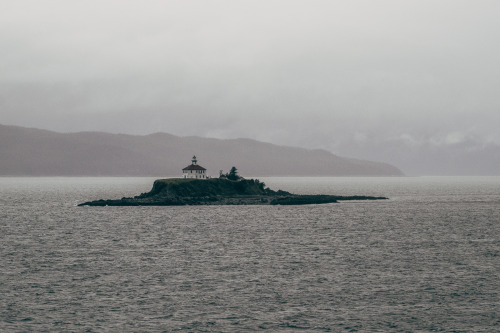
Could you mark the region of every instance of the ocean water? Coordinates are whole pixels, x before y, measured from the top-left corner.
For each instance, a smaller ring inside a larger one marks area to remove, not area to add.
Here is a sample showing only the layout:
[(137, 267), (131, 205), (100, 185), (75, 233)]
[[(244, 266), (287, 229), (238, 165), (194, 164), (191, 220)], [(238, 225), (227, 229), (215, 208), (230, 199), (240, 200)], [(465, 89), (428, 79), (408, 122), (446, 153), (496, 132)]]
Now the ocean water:
[(0, 178), (0, 332), (252, 332), (256, 331), (285, 332), (500, 332), (500, 177), (419, 177), (415, 178), (260, 178), (270, 187), (304, 194), (377, 195), (387, 196), (391, 200), (295, 206), (76, 207), (77, 202), (137, 195), (151, 188), (154, 178)]

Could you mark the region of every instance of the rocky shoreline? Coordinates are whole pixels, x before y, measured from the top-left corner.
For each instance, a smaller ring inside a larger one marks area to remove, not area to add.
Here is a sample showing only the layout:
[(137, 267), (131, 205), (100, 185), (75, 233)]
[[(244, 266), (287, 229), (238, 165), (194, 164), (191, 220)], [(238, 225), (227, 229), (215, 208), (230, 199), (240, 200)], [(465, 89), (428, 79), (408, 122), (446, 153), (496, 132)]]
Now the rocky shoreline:
[(241, 179), (237, 181), (215, 178), (206, 180), (173, 178), (156, 180), (151, 191), (137, 196), (113, 200), (99, 200), (82, 203), (77, 206), (170, 206), (193, 205), (296, 205), (333, 203), (345, 200), (382, 200), (387, 198), (383, 197), (361, 196), (308, 195), (299, 195), (280, 190), (276, 191), (266, 188), (264, 183), (253, 179)]

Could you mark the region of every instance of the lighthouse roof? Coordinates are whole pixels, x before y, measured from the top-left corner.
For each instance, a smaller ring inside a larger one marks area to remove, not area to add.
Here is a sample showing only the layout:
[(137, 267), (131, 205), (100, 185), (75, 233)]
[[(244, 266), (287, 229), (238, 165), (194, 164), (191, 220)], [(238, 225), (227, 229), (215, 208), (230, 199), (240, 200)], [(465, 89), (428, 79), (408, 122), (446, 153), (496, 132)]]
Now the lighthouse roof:
[(182, 169), (183, 170), (207, 170), (199, 165), (195, 164), (194, 164), (192, 164)]

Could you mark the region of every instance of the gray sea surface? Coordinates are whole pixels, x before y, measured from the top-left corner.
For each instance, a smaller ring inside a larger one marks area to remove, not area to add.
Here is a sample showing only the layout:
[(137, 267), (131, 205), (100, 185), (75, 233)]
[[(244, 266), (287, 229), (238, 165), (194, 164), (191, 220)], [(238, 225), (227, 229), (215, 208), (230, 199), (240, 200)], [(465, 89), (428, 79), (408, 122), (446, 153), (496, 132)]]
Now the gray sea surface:
[(329, 332), (500, 332), (500, 177), (338, 178), (261, 178), (269, 187), (304, 194), (365, 195), (387, 196), (391, 200), (345, 202), (321, 205), (287, 206), (88, 207), (76, 207), (79, 202), (100, 199), (116, 199), (149, 191), (154, 178), (0, 178), (0, 332), (245, 332), (263, 331), (278, 332), (310, 331)]

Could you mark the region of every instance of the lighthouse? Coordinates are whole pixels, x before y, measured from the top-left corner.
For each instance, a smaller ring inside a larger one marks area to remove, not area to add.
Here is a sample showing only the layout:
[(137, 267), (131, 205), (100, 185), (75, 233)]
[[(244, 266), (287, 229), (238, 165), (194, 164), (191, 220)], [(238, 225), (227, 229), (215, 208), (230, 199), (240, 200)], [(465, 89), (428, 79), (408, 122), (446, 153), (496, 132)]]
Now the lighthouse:
[(203, 167), (197, 164), (197, 160), (196, 156), (193, 156), (192, 160), (192, 164), (182, 169), (183, 174), (183, 178), (207, 179), (206, 173), (206, 169)]

